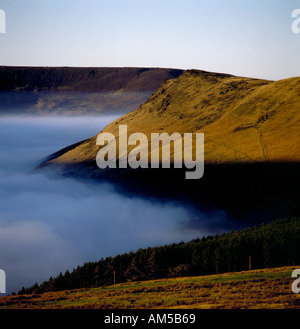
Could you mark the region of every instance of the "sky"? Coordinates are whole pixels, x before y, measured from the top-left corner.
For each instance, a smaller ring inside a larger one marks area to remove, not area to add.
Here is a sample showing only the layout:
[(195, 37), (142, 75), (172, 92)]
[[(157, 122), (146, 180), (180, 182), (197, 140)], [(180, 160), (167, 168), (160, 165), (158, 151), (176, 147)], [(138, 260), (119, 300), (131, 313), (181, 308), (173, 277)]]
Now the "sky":
[(254, 0), (248, 1), (234, 0), (62, 0), (0, 0), (0, 8), (6, 12), (6, 34), (0, 34), (0, 65), (33, 66), (158, 67), (189, 69), (199, 69), (216, 72), (221, 72), (244, 76), (276, 80), (300, 75), (300, 34), (292, 33), (292, 25), (295, 20), (292, 16), (292, 11), (300, 7), (300, 0)]
[[(19, 66), (137, 67), (158, 67), (202, 70), (275, 80), (300, 76), (300, 35), (292, 32), (292, 12), (300, 6), (300, 0), (72, 0), (0, 0), (0, 9), (6, 13), (6, 34), (0, 34), (0, 65)], [(109, 123), (90, 120), (86, 124), (79, 118), (77, 124), (70, 119), (54, 121), (48, 119), (44, 121), (12, 121), (0, 119), (0, 137), (5, 143), (0, 144), (0, 250), (1, 268), (6, 269), (9, 291), (15, 290), (66, 270), (84, 262), (154, 244), (161, 244), (190, 239), (199, 235), (214, 234), (215, 227), (224, 232), (220, 222), (228, 225), (226, 215), (218, 210), (209, 219), (206, 214), (197, 215), (201, 220), (196, 229), (190, 226), (195, 219), (186, 209), (171, 204), (154, 206), (146, 200), (127, 198), (116, 193), (111, 186), (88, 186), (76, 181), (50, 177), (44, 174), (30, 171), (41, 158), (79, 140), (89, 137), (99, 132), (101, 126)]]

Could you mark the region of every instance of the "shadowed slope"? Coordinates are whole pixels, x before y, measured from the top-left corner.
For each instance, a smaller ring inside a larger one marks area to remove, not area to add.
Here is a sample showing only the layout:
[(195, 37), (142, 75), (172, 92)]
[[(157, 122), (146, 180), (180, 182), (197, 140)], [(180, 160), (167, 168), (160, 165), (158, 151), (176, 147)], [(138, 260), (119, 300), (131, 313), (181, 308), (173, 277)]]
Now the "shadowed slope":
[(38, 90), (61, 90), (84, 91), (115, 91), (121, 89), (125, 91), (152, 91), (157, 89), (162, 82), (167, 79), (175, 78), (182, 74), (183, 70), (154, 68), (111, 68), (109, 67), (105, 68), (89, 67), (91, 68), (69, 67), (12, 67), (0, 66), (0, 90), (25, 90), (29, 91)]
[(173, 69), (147, 68), (102, 68), (50, 67), (0, 67), (0, 114), (4, 114), (55, 115), (61, 114), (68, 115), (110, 113), (124, 114), (135, 109), (147, 99), (161, 84), (165, 80), (178, 77), (184, 71)]

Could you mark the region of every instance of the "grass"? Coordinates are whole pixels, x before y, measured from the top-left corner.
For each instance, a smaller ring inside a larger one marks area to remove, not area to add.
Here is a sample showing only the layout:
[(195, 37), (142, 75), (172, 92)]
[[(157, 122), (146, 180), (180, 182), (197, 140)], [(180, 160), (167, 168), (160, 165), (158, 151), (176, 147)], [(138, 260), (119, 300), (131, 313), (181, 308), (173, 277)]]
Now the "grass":
[(0, 298), (0, 308), (19, 309), (61, 309), (66, 308), (89, 309), (170, 309), (271, 309), (291, 309), (300, 308), (300, 296), (293, 293), (291, 289), (292, 282), (291, 273), (297, 267), (285, 267), (269, 269), (257, 270), (206, 276), (165, 279), (139, 282), (128, 282), (112, 286), (51, 292), (43, 294), (9, 296)]
[[(284, 161), (296, 162), (300, 160), (299, 133), (300, 115), (298, 110), (300, 105), (300, 77), (276, 81), (269, 81), (195, 71), (186, 71), (176, 79), (168, 80), (143, 104), (138, 109), (119, 118), (107, 126), (103, 131), (111, 133), (118, 139), (119, 133), (119, 125), (128, 125), (128, 135), (137, 132), (144, 133), (150, 142), (151, 133), (164, 132), (171, 134), (175, 132), (183, 133), (205, 133), (205, 162), (214, 164), (227, 163), (279, 162)], [(78, 146), (51, 160), (48, 164), (63, 165), (86, 163), (90, 161), (94, 163), (99, 148), (96, 144), (96, 135)], [(128, 152), (135, 147), (130, 145)], [(170, 158), (173, 159), (173, 150)]]

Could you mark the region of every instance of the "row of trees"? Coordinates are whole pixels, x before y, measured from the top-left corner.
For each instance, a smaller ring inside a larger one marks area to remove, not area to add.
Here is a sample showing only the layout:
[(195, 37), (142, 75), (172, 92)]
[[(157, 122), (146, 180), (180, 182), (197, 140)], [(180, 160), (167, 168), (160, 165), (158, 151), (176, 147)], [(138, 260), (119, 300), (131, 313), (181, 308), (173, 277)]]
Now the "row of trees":
[(214, 236), (210, 236), (189, 242), (137, 250), (137, 251), (103, 259), (96, 262), (90, 262), (78, 267), (71, 272), (67, 270), (64, 274), (60, 273), (56, 278), (51, 278), (40, 285), (36, 284), (28, 289), (23, 288), (18, 294), (39, 293), (71, 289), (104, 286), (129, 281), (137, 281), (162, 278), (195, 275), (204, 275), (234, 271), (248, 270), (250, 264), (252, 269), (258, 268), (275, 267), (300, 264), (300, 217), (275, 221), (255, 227)]

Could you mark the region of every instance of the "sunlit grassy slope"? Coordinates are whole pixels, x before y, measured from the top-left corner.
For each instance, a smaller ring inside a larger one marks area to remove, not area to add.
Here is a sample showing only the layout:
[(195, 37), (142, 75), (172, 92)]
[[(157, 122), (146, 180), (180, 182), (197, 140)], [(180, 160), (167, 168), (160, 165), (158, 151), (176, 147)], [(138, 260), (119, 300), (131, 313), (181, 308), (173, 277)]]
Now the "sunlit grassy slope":
[[(277, 81), (269, 81), (218, 74), (194, 70), (185, 71), (180, 77), (166, 81), (147, 101), (136, 110), (124, 116), (107, 126), (104, 131), (113, 133), (117, 138), (119, 125), (128, 125), (128, 134), (139, 132), (145, 133), (150, 141), (150, 134), (154, 132), (166, 132), (170, 134), (174, 132), (185, 133), (191, 133), (200, 132), (205, 134), (205, 163), (260, 162), (272, 161), (283, 162), (294, 162), (300, 160), (300, 77)], [(96, 144), (96, 135), (50, 161), (48, 164), (82, 164), (94, 161), (99, 148)]]
[(291, 289), (292, 282), (291, 273), (296, 267), (277, 268), (197, 277), (190, 277), (118, 284), (112, 286), (56, 292), (40, 294), (13, 296), (0, 298), (0, 308), (87, 308), (120, 309), (159, 308), (170, 309), (174, 308), (199, 309), (225, 309), (238, 308), (289, 309), (300, 308), (300, 294), (294, 294)]

